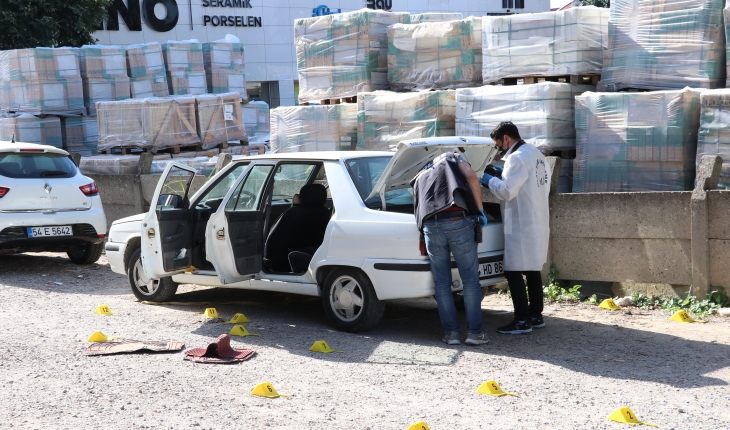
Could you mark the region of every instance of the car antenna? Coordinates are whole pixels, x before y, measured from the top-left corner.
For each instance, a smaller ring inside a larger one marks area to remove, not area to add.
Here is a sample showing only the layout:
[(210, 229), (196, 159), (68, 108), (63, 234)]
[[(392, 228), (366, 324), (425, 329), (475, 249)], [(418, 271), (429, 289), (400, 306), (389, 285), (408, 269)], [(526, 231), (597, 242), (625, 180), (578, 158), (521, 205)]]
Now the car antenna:
[(16, 143), (14, 139), (14, 132), (13, 132), (11, 140), (11, 143)]

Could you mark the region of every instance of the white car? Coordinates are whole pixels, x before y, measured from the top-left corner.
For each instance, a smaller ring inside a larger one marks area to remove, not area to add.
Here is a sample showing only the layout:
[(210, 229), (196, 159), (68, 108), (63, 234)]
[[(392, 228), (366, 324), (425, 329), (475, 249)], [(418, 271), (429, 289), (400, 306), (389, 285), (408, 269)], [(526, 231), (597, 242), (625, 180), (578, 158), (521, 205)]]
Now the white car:
[[(385, 300), (426, 297), (434, 295), (434, 285), (427, 258), (419, 250), (420, 236), (416, 226), (410, 181), (424, 164), (444, 151), (460, 151), (480, 173), (497, 153), (489, 138), (444, 137), (401, 142), (396, 152), (322, 152), (270, 154), (235, 160), (214, 176), (193, 197), (186, 193), (195, 171), (180, 164), (169, 164), (156, 188), (149, 212), (113, 222), (106, 247), (107, 257), (114, 272), (127, 275), (134, 294), (140, 300), (167, 301), (175, 294), (178, 282), (219, 287), (285, 292), (321, 297), (326, 315), (338, 330), (357, 332), (374, 327), (382, 317)], [(483, 288), (504, 281), (502, 270), (504, 236), (498, 204), (486, 204), (490, 222), (483, 231), (483, 242), (478, 246), (480, 279)], [(453, 263), (453, 290), (455, 294), (462, 290), (459, 274)]]
[(0, 254), (27, 252), (65, 252), (75, 264), (91, 264), (98, 260), (103, 250), (107, 226), (106, 219), (96, 183), (91, 179), (82, 175), (66, 151), (50, 146), (24, 143), (0, 142)]

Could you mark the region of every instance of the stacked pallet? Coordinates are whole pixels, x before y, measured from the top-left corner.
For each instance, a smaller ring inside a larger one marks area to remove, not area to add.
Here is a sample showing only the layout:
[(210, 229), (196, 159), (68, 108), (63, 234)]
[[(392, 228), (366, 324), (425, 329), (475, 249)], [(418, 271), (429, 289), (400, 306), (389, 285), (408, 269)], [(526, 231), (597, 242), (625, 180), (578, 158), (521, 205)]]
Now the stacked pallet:
[(427, 12), (429, 13), (411, 14), (410, 19), (408, 23), (413, 24), (418, 24), (426, 22), (443, 22), (448, 21), (459, 20), (463, 19), (463, 15), (458, 12)]
[(271, 152), (296, 152), (349, 150), (354, 149), (357, 139), (357, 105), (349, 103), (334, 105), (321, 105), (286, 107), (278, 107), (271, 110)]
[(243, 123), (249, 138), (249, 143), (262, 143), (269, 140), (270, 130), (270, 118), (269, 105), (263, 101), (253, 101), (242, 106)]
[(562, 11), (502, 16), (483, 16), (483, 77), (485, 84), (513, 77), (601, 74), (603, 63), (603, 54), (606, 47), (609, 13), (608, 9), (591, 7), (577, 7)]
[(10, 141), (13, 139), (18, 142), (48, 145), (63, 149), (61, 122), (60, 118), (56, 116), (49, 116), (42, 118), (30, 114), (24, 113), (12, 117), (0, 118), (0, 140)]
[(126, 48), (117, 46), (85, 45), (79, 49), (80, 70), (83, 88), (84, 105), (88, 115), (96, 115), (96, 101), (111, 101), (128, 99), (130, 95), (130, 80), (127, 75), (126, 54)]
[(696, 163), (698, 167), (703, 155), (719, 155), (723, 161), (720, 175), (719, 188), (724, 189), (730, 189), (730, 129), (728, 125), (730, 116), (730, 89), (704, 90), (700, 96), (701, 106)]
[(162, 46), (158, 43), (154, 42), (152, 43), (137, 45), (129, 45), (126, 50), (127, 70), (131, 85), (131, 94), (133, 98), (143, 99), (149, 97), (165, 97), (169, 95), (165, 64), (162, 53)]
[(530, 85), (498, 86), (487, 86), (476, 88), (456, 89), (456, 136), (476, 136), (489, 137), (492, 130), (502, 121), (511, 121), (518, 127), (521, 137), (545, 153), (561, 150), (572, 150), (576, 148), (574, 113), (575, 96), (596, 89), (592, 85), (574, 85), (563, 83), (544, 82)]
[(232, 93), (199, 95), (195, 97), (197, 113), (197, 129), (202, 149), (206, 150), (221, 144), (226, 144), (230, 141), (247, 142), (248, 138), (244, 125), (241, 104), (241, 96), (237, 91)]
[(245, 103), (248, 99), (246, 88), (244, 61), (244, 48), (237, 38), (229, 35), (226, 39), (219, 40), (203, 44), (203, 56), (208, 92), (218, 94), (234, 92), (238, 92)]
[(392, 89), (399, 90), (442, 89), (474, 86), (482, 83), (482, 18), (469, 17), (462, 20), (442, 22), (428, 22), (420, 24), (398, 24), (388, 27), (388, 80)]
[(576, 122), (577, 156), (574, 162), (573, 192), (680, 191), (693, 189), (700, 108), (700, 91), (688, 88), (681, 90), (638, 93), (587, 93), (576, 97)]
[(168, 87), (170, 95), (195, 95), (207, 93), (206, 75), (204, 66), (203, 55), (203, 47), (201, 43), (196, 40), (188, 41), (170, 41), (162, 45), (162, 50), (165, 64)]
[(409, 22), (410, 14), (362, 9), (357, 11), (295, 20), (295, 43), (300, 87), (299, 96), (300, 103), (330, 99), (353, 97), (358, 93), (379, 90), (388, 88), (387, 72), (388, 64), (386, 28), (390, 25)]
[(379, 91), (359, 94), (357, 106), (357, 149), (364, 150), (393, 150), (401, 140), (454, 135), (455, 110), (456, 106), (454, 90), (442, 90), (401, 93), (385, 91)]
[(64, 149), (71, 153), (78, 153), (83, 156), (90, 156), (98, 154), (98, 127), (96, 117), (69, 116), (61, 118), (61, 130)]
[(723, 86), (726, 79), (725, 61), (726, 53), (723, 19), (724, 0), (614, 0), (611, 5), (608, 26), (608, 48), (605, 55), (602, 79), (598, 87), (598, 91), (612, 91), (631, 88), (653, 90), (680, 89), (688, 86), (698, 88), (718, 88)]

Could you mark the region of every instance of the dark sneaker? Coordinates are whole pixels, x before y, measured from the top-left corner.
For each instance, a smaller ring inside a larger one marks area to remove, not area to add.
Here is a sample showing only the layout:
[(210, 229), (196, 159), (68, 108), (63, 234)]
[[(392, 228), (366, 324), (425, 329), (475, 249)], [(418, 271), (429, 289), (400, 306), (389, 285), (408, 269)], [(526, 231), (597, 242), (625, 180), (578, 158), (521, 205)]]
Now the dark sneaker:
[(521, 323), (515, 320), (505, 326), (498, 328), (498, 332), (504, 334), (524, 334), (532, 332), (532, 327), (529, 322)]
[(442, 337), (443, 342), (449, 345), (461, 345), (459, 332), (455, 331), (444, 335), (443, 339)]
[(540, 329), (545, 327), (545, 323), (541, 315), (538, 317), (531, 317), (530, 319), (530, 323), (533, 329)]
[(488, 343), (489, 341), (487, 334), (483, 332), (476, 334), (468, 334), (464, 344), (471, 345), (483, 345)]

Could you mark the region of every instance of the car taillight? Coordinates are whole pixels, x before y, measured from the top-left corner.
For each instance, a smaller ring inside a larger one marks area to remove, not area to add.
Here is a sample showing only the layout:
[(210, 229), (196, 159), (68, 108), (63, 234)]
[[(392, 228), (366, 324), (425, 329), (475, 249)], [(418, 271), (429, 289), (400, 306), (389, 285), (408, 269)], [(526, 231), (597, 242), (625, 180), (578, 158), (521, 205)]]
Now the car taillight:
[(98, 187), (96, 183), (92, 181), (92, 183), (79, 187), (82, 193), (87, 196), (93, 196), (98, 194)]
[(4, 197), (9, 191), (10, 189), (6, 187), (0, 187), (0, 198)]

